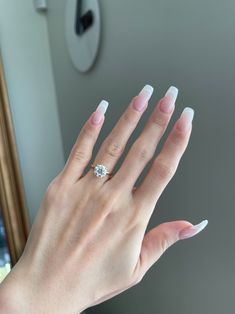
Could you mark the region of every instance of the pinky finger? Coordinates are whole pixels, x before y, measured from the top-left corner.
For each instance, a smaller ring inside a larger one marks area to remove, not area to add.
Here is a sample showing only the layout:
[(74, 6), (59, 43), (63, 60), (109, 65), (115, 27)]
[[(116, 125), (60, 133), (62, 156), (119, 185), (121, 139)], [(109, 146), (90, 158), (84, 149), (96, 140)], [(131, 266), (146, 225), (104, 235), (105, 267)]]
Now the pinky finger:
[(83, 173), (91, 158), (93, 149), (101, 129), (104, 122), (105, 117), (104, 115), (109, 105), (107, 101), (102, 100), (95, 111), (94, 111), (90, 117), (86, 122), (82, 128), (74, 145), (65, 166), (63, 170), (63, 174), (65, 178), (65, 180), (71, 183), (75, 183), (79, 178), (83, 176)]

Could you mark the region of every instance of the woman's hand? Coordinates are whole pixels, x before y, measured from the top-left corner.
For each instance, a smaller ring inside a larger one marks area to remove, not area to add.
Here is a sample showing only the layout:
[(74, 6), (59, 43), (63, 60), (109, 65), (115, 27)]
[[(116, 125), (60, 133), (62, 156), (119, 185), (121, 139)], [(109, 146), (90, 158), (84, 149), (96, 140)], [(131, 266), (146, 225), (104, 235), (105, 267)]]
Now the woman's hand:
[[(193, 111), (190, 107), (185, 109), (171, 131), (160, 153), (153, 161), (149, 171), (140, 186), (136, 188), (134, 184), (144, 168), (154, 155), (155, 150), (168, 124), (174, 110), (178, 90), (173, 86), (158, 103), (140, 135), (132, 146), (121, 166), (113, 176), (96, 177), (92, 168), (84, 175), (85, 167), (90, 164), (94, 145), (104, 122), (104, 116), (108, 103), (103, 101), (82, 128), (65, 166), (61, 173), (50, 183), (33, 225), (24, 251), (20, 259), (1, 285), (0, 292), (3, 308), (8, 309), (7, 313), (38, 313), (74, 314), (110, 298), (138, 283), (147, 271), (172, 244), (181, 239), (193, 236), (203, 229), (208, 224), (206, 220), (196, 226), (186, 221), (175, 221), (163, 223), (145, 234), (147, 226), (156, 204), (162, 192), (173, 176), (180, 160), (187, 146), (192, 128)], [(153, 90), (152, 86), (146, 85), (140, 93), (134, 98), (102, 145), (93, 163), (103, 164), (112, 172), (140, 118), (146, 109)]]

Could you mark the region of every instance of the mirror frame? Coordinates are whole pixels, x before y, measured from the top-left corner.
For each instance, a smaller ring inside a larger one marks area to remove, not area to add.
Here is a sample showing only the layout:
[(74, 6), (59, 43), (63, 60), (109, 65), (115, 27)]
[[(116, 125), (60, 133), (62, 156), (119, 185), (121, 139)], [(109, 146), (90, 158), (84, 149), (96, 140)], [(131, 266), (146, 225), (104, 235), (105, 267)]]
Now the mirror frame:
[(9, 99), (7, 91), (7, 87), (5, 79), (3, 63), (0, 54), (0, 203), (6, 235), (9, 252), (11, 260), (11, 268), (14, 266), (20, 257), (24, 249), (29, 233), (29, 219), (24, 196), (23, 183), (20, 173), (20, 169), (18, 159), (16, 143), (14, 133), (12, 118), (9, 103)]

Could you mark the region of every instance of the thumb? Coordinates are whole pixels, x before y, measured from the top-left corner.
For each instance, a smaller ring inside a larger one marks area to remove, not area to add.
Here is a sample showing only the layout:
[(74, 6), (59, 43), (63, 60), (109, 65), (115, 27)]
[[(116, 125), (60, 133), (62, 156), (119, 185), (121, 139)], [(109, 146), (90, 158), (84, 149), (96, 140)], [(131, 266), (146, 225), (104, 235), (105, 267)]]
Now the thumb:
[(205, 228), (208, 222), (207, 220), (203, 220), (200, 224), (194, 225), (187, 221), (181, 220), (176, 221), (166, 222), (159, 225), (148, 232), (144, 237), (142, 244), (140, 256), (140, 264), (141, 272), (144, 273), (152, 266), (169, 247), (179, 240), (188, 238), (193, 236), (197, 234)]

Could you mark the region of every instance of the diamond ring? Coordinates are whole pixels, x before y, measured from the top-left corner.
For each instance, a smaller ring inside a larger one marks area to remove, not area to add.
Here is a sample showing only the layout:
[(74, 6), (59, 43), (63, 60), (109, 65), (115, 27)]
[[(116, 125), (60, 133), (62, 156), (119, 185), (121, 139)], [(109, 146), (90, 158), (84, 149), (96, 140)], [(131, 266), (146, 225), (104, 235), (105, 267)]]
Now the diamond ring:
[(108, 170), (106, 166), (101, 164), (95, 164), (97, 165), (91, 164), (91, 168), (92, 168), (95, 170), (93, 171), (96, 176), (101, 178), (105, 176), (106, 175), (112, 176), (112, 173), (108, 172)]

